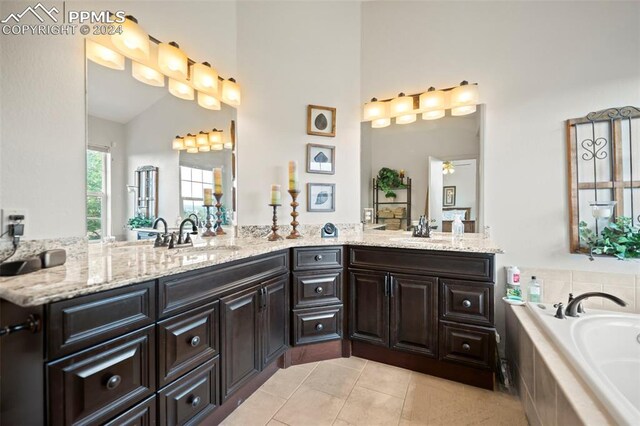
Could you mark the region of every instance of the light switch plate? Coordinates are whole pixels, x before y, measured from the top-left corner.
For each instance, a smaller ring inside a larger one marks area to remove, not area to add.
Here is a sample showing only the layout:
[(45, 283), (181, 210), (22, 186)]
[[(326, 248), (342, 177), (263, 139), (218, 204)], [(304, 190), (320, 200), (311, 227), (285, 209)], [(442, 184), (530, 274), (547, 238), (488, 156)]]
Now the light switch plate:
[[(0, 234), (3, 234), (8, 231), (8, 226), (13, 223), (18, 223), (17, 221), (13, 221), (9, 220), (9, 216), (14, 215), (22, 215), (26, 218), (20, 222), (24, 225), (24, 235), (20, 239), (25, 239), (28, 235), (29, 230), (27, 225), (28, 217), (28, 213), (26, 209), (2, 209), (1, 217), (1, 221)], [(3, 238), (7, 239), (12, 238), (7, 234)]]

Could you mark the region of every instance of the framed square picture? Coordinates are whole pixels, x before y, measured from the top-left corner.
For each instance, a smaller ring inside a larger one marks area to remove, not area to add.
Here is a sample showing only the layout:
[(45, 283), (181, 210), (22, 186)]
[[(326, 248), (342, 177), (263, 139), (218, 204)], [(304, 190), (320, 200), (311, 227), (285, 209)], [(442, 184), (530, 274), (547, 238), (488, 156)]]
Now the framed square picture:
[(313, 105), (308, 105), (307, 116), (307, 134), (320, 136), (335, 137), (336, 113), (336, 108)]
[(307, 185), (307, 212), (335, 212), (335, 184), (309, 183)]
[(307, 144), (307, 167), (306, 169), (307, 173), (330, 174), (335, 174), (335, 147), (331, 146), (314, 144)]
[(455, 206), (456, 202), (456, 186), (444, 186), (443, 189), (443, 207), (450, 207)]

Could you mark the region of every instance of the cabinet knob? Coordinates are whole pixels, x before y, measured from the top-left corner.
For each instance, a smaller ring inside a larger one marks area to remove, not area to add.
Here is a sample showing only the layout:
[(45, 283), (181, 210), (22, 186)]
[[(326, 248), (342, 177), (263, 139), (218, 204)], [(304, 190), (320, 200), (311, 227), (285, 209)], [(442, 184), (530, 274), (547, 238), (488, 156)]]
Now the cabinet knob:
[(315, 292), (319, 294), (323, 293), (324, 290), (323, 287), (320, 286), (316, 288), (315, 291)]
[(199, 336), (194, 336), (189, 342), (192, 347), (194, 347), (198, 346), (201, 340)]
[(196, 407), (200, 404), (201, 400), (201, 398), (195, 395), (191, 397), (189, 401), (190, 405), (195, 408)]
[(462, 348), (465, 351), (469, 351), (471, 348), (469, 344), (467, 343), (463, 343)]
[(471, 306), (471, 302), (469, 300), (465, 299), (464, 299), (462, 303), (462, 306), (466, 308), (472, 307)]
[(122, 380), (120, 375), (114, 375), (107, 380), (106, 386), (108, 390), (113, 390), (117, 388), (120, 384)]
[(321, 261), (323, 258), (323, 256), (321, 255), (316, 255), (315, 258), (316, 261)]
[(323, 325), (319, 323), (319, 325), (318, 323), (315, 327), (315, 328), (317, 331), (321, 331), (325, 328), (324, 327)]

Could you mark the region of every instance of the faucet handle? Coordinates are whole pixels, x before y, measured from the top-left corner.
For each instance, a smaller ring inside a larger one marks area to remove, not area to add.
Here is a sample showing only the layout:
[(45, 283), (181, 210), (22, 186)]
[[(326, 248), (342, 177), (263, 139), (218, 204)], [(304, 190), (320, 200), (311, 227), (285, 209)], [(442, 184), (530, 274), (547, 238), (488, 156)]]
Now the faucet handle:
[(185, 244), (190, 244), (192, 243), (191, 234), (189, 233), (187, 233), (185, 238), (183, 242)]
[(154, 248), (161, 247), (163, 246), (163, 238), (162, 238), (160, 233), (157, 233), (156, 236), (154, 243)]
[(554, 316), (559, 319), (564, 319), (566, 318), (563, 310), (564, 306), (565, 305), (561, 302), (558, 303), (553, 305), (556, 309), (557, 307), (556, 313)]
[(175, 239), (176, 235), (173, 231), (170, 235), (169, 239), (169, 243), (168, 247), (169, 249), (173, 249), (175, 246)]

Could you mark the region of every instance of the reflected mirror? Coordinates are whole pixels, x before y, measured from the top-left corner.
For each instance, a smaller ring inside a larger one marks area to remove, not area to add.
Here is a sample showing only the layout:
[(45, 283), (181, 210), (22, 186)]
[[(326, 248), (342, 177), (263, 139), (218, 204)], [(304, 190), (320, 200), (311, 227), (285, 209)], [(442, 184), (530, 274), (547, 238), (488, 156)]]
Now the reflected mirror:
[(377, 228), (389, 230), (409, 230), (423, 214), (435, 222), (436, 231), (450, 232), (453, 220), (458, 215), (464, 224), (465, 232), (481, 232), (482, 222), (482, 128), (484, 105), (478, 105), (476, 112), (462, 116), (451, 116), (449, 110), (445, 117), (435, 120), (417, 120), (413, 123), (400, 125), (394, 123), (384, 128), (372, 128), (370, 122), (363, 122), (361, 129), (361, 205), (364, 221)]
[[(181, 220), (194, 212), (202, 223), (205, 219), (204, 190), (214, 188), (214, 167), (222, 170), (222, 226), (231, 226), (235, 217), (236, 183), (235, 131), (236, 109), (224, 104), (218, 112), (200, 107), (196, 101), (183, 100), (170, 94), (167, 87), (157, 87), (145, 84), (133, 78), (131, 72), (131, 60), (126, 60), (125, 70), (113, 70), (87, 60), (87, 232), (89, 240), (115, 239), (120, 240), (133, 240), (150, 237), (149, 233), (135, 231), (141, 228), (149, 228), (156, 217), (163, 217), (171, 228), (177, 228)], [(196, 135), (200, 132), (211, 132), (222, 129), (220, 144), (210, 145), (208, 153), (174, 149), (173, 143), (176, 136)]]

